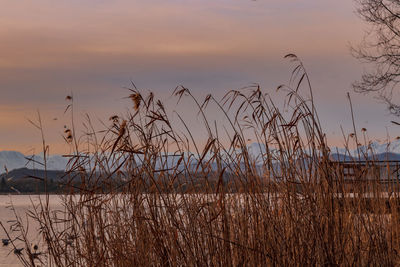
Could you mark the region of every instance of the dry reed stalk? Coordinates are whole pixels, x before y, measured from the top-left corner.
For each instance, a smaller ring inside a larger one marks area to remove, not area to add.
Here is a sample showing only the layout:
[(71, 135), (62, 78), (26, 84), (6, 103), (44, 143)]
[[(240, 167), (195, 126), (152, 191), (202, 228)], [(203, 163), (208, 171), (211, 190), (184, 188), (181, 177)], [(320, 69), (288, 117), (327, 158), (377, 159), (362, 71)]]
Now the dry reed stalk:
[[(106, 132), (97, 133), (90, 125), (86, 138), (89, 149), (80, 152), (77, 145), (72, 156), (68, 172), (71, 189), (62, 196), (65, 210), (53, 213), (45, 200), (32, 209), (30, 215), (40, 226), (40, 233), (47, 247), (39, 259), (50, 266), (190, 266), (236, 265), (257, 266), (272, 265), (276, 266), (393, 265), (399, 264), (399, 202), (398, 185), (394, 182), (391, 188), (382, 188), (381, 173), (370, 172), (371, 165), (363, 167), (356, 173), (351, 187), (354, 197), (348, 197), (349, 185), (339, 165), (331, 163), (329, 150), (314, 106), (311, 87), (304, 67), (295, 55), (289, 55), (297, 64), (293, 73), (294, 88), (280, 86), (279, 90), (287, 90), (286, 107), (290, 112), (282, 112), (259, 86), (228, 92), (220, 102), (210, 95), (201, 103), (184, 87), (178, 87), (174, 93), (180, 100), (188, 96), (198, 109), (208, 135), (206, 145), (200, 145), (193, 136), (188, 125), (179, 117), (186, 134), (171, 121), (162, 103), (151, 94), (146, 99), (133, 87), (130, 97), (134, 103), (134, 112), (124, 118), (112, 117), (112, 124)], [(211, 122), (206, 110), (211, 105), (220, 110), (228, 124), (224, 129), (226, 136), (222, 136), (221, 125)], [(245, 141), (252, 138), (256, 139), (263, 151), (259, 158), (253, 158)], [(38, 261), (28, 253), (21, 255), (23, 265), (31, 266)], [(305, 80), (312, 98), (307, 101), (299, 91)], [(72, 180), (79, 178), (82, 182), (78, 191), (72, 187)], [(383, 191), (389, 191), (391, 198), (386, 198)], [(29, 245), (29, 241), (24, 234), (24, 241)], [(373, 176), (366, 180), (366, 173)], [(12, 230), (9, 235), (20, 233)]]

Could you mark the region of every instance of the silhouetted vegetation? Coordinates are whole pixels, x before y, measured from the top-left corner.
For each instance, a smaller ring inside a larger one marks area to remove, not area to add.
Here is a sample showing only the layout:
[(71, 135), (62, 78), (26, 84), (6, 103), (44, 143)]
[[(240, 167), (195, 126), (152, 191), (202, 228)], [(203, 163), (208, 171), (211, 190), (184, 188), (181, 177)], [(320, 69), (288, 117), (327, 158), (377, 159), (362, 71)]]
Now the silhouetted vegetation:
[[(283, 112), (258, 85), (243, 89), (229, 91), (219, 102), (210, 94), (201, 102), (194, 98), (190, 90), (179, 86), (174, 93), (178, 100), (192, 101), (204, 123), (206, 142), (194, 138), (190, 129), (183, 119), (178, 126), (171, 121), (164, 105), (151, 93), (145, 96), (136, 88), (131, 88), (132, 111), (124, 117), (113, 116), (108, 129), (98, 132), (87, 126), (85, 138), (76, 138), (76, 130), (74, 126), (68, 131), (66, 141), (75, 149), (66, 174), (80, 181), (80, 190), (71, 192), (67, 191), (61, 196), (64, 209), (55, 211), (50, 208), (48, 196), (44, 196), (39, 204), (32, 207), (29, 216), (38, 224), (44, 245), (39, 255), (31, 247), (26, 228), (19, 217), (6, 233), (16, 249), (21, 247), (16, 238), (23, 240), (25, 250), (17, 255), (25, 267), (43, 263), (52, 266), (263, 266), (391, 266), (399, 264), (400, 236), (399, 194), (395, 186), (381, 191), (380, 172), (368, 172), (369, 165), (362, 166), (354, 173), (351, 195), (346, 185), (350, 182), (338, 164), (332, 164), (329, 149), (314, 106), (311, 86), (303, 65), (294, 54), (289, 54), (288, 58), (296, 64), (293, 74), (294, 85), (278, 86), (278, 91), (285, 91), (286, 97)], [(225, 125), (218, 124), (206, 113), (211, 104), (225, 116)], [(255, 159), (248, 151), (248, 138), (264, 146), (261, 155)], [(122, 183), (108, 191), (93, 185), (110, 183), (116, 176)], [(357, 142), (357, 132), (353, 132), (346, 142)], [(68, 97), (69, 105), (73, 107), (73, 98)], [(88, 140), (83, 146), (78, 140)]]

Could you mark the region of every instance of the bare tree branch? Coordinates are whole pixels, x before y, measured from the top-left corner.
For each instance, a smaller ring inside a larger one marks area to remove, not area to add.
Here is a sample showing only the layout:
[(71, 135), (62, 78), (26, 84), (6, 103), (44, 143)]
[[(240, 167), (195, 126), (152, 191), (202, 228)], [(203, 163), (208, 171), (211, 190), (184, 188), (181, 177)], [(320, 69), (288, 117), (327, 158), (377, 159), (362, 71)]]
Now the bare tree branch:
[(400, 81), (400, 0), (356, 0), (357, 6), (357, 14), (372, 27), (358, 46), (351, 49), (353, 56), (361, 61), (371, 65), (373, 70), (367, 71), (362, 75), (360, 80), (353, 83), (353, 87), (356, 92), (363, 93), (368, 93), (375, 92), (378, 98), (382, 100), (387, 106), (389, 111), (395, 115), (400, 116), (400, 105), (396, 104), (393, 97), (393, 91), (397, 88)]

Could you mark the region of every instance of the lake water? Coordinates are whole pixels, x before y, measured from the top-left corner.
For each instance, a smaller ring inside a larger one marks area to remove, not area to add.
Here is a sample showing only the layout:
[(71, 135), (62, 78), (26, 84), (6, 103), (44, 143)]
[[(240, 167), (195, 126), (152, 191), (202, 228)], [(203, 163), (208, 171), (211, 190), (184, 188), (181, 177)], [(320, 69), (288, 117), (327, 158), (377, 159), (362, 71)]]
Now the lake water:
[[(25, 214), (28, 209), (32, 207), (32, 203), (38, 203), (39, 199), (38, 195), (0, 195), (0, 220), (7, 230), (10, 225), (9, 221), (15, 219), (14, 213), (10, 207), (12, 202), (16, 212), (25, 222), (26, 220), (26, 216)], [(13, 248), (12, 245), (4, 246), (0, 242), (0, 267), (7, 266), (22, 266), (17, 257), (13, 252)], [(37, 231), (36, 232), (37, 226), (31, 223), (30, 226), (30, 233), (29, 237), (32, 241), (32, 243), (36, 243), (40, 244), (41, 242), (36, 235)], [(61, 208), (61, 202), (58, 195), (50, 195), (50, 204), (51, 208)], [(0, 229), (0, 239), (7, 238), (7, 237), (3, 229)], [(44, 195), (40, 197), (44, 200)]]

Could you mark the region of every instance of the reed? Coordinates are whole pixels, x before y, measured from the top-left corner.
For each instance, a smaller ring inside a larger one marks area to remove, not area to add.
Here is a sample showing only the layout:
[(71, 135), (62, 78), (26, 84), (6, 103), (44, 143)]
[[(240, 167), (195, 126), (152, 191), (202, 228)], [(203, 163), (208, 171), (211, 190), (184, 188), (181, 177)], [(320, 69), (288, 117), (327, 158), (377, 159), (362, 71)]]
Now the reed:
[[(202, 119), (207, 136), (197, 141), (189, 125), (177, 114), (179, 121), (172, 122), (162, 102), (155, 99), (153, 93), (145, 96), (134, 86), (130, 89), (133, 108), (126, 116), (111, 116), (109, 127), (102, 131), (95, 131), (88, 120), (85, 135), (76, 141), (75, 126), (67, 132), (67, 141), (74, 148), (65, 180), (66, 184), (80, 178), (81, 184), (78, 188), (71, 182), (70, 190), (62, 195), (64, 211), (51, 211), (47, 198), (31, 209), (29, 215), (38, 224), (44, 244), (43, 251), (39, 254), (32, 250), (24, 227), (19, 224), (17, 231), (8, 231), (11, 240), (20, 234), (26, 245), (19, 258), (24, 265), (46, 264), (52, 266), (263, 266), (356, 266), (379, 265), (390, 266), (399, 264), (398, 252), (400, 248), (399, 201), (397, 185), (383, 189), (381, 173), (371, 171), (373, 161), (355, 173), (349, 198), (349, 183), (339, 165), (332, 162), (329, 148), (315, 108), (310, 81), (302, 63), (294, 54), (286, 56), (295, 63), (291, 85), (278, 87), (278, 91), (286, 92), (284, 113), (258, 85), (230, 91), (219, 101), (209, 94), (204, 101), (197, 100), (187, 88), (180, 86), (173, 92), (178, 101), (192, 101)], [(215, 122), (207, 113), (211, 105), (224, 116), (225, 128)], [(254, 159), (247, 144), (250, 138), (259, 144), (263, 154)]]

